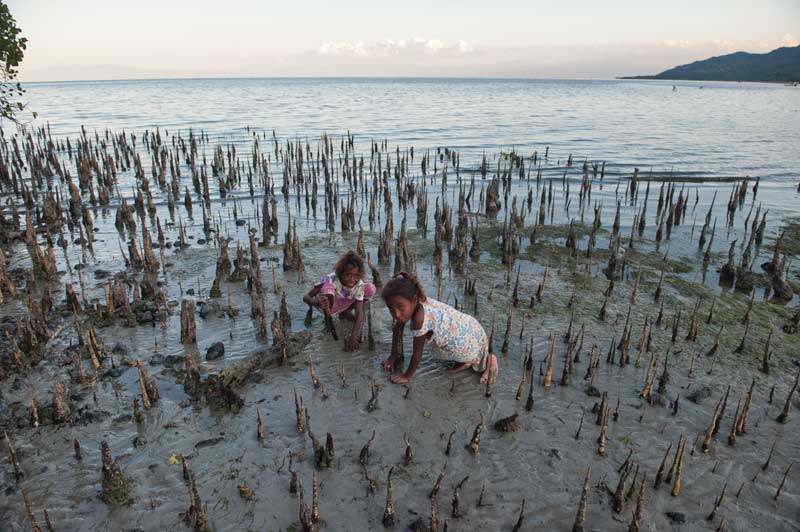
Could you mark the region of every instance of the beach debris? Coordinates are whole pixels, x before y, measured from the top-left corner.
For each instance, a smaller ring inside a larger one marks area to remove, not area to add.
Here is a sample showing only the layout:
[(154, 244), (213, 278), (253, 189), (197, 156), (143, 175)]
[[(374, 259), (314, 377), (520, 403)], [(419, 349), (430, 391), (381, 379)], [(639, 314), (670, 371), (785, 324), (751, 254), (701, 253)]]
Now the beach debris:
[(369, 464), (369, 457), (370, 447), (374, 439), (376, 434), (375, 430), (373, 430), (371, 435), (366, 444), (362, 448), (359, 454), (359, 463), (365, 466)]
[(391, 467), (387, 476), (386, 491), (386, 502), (382, 520), (384, 527), (392, 527), (395, 521), (395, 517), (392, 499), (392, 479), (393, 467)]
[(192, 300), (183, 300), (181, 303), (181, 343), (186, 344), (196, 344), (196, 339), (195, 308), (195, 302)]
[(791, 400), (794, 394), (797, 389), (800, 382), (800, 371), (799, 369), (794, 382), (791, 388), (788, 395), (783, 408), (776, 420), (779, 423), (784, 424), (788, 419), (791, 404)]
[(585, 478), (574, 523), (572, 528), (572, 532), (586, 532), (586, 513), (588, 505), (588, 495), (589, 481), (591, 473), (591, 467), (587, 467)]
[(467, 449), (474, 454), (478, 453), (480, 446), (480, 438), (482, 429), (484, 424), (483, 415), (481, 414), (479, 423), (474, 430), (471, 438), (469, 442), (466, 446)]
[(795, 462), (791, 462), (787, 468), (784, 473), (781, 481), (779, 485), (773, 498), (776, 503), (780, 495), (786, 482), (788, 476)]
[(131, 481), (124, 475), (116, 462), (112, 457), (107, 443), (104, 439), (101, 443), (102, 467), (102, 491), (100, 496), (101, 500), (110, 506), (117, 506), (125, 504), (129, 504), (130, 499)]
[[(647, 472), (645, 471), (640, 482), (640, 486), (638, 492), (635, 510), (634, 510), (631, 521), (628, 528), (628, 532), (639, 532), (641, 528), (643, 519), (644, 495), (646, 479), (647, 479)], [(635, 483), (635, 476), (634, 478), (634, 485)]]
[(497, 420), (494, 425), (495, 430), (502, 432), (516, 432), (518, 429), (517, 419), (518, 415), (517, 413), (513, 414), (513, 415)]
[(378, 400), (380, 391), (382, 387), (378, 381), (374, 379), (370, 381), (370, 388), (371, 396), (368, 402), (367, 407), (367, 411), (371, 412), (377, 408), (378, 404)]
[(706, 518), (707, 521), (712, 522), (715, 518), (718, 511), (724, 499), (727, 487), (727, 481), (723, 486), (722, 490), (716, 498), (711, 512)]
[(32, 505), (29, 499), (25, 490), (20, 487), (20, 492), (24, 503), (29, 521), (30, 521), (31, 529), (34, 532), (42, 532), (40, 527), (38, 523), (32, 508)]
[(518, 517), (514, 527), (512, 528), (513, 532), (521, 532), (524, 519), (525, 499), (523, 499), (520, 509)]
[(407, 433), (403, 433), (403, 440), (405, 448), (403, 459), (404, 464), (407, 466), (413, 463), (414, 456), (413, 449), (411, 445), (410, 439)]

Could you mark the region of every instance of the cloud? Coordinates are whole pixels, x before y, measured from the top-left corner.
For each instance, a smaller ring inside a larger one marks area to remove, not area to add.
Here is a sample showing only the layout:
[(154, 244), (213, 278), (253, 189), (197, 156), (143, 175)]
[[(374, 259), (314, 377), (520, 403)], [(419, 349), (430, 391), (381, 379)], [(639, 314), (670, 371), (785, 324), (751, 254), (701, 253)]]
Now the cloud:
[(455, 54), (459, 55), (470, 54), (475, 51), (475, 46), (464, 40), (459, 40), (454, 42), (442, 40), (437, 38), (426, 38), (416, 36), (408, 40), (403, 39), (399, 40), (387, 39), (375, 42), (354, 41), (334, 42), (322, 42), (317, 49), (317, 54), (327, 56), (374, 57), (384, 57), (402, 55), (444, 55)]
[(790, 34), (789, 33), (785, 33), (782, 38), (781, 41), (781, 46), (794, 47), (799, 45), (797, 44), (800, 44), (797, 39), (796, 39)]
[(688, 48), (693, 44), (687, 40), (680, 40), (668, 39), (663, 41), (662, 40), (662, 45), (668, 48)]

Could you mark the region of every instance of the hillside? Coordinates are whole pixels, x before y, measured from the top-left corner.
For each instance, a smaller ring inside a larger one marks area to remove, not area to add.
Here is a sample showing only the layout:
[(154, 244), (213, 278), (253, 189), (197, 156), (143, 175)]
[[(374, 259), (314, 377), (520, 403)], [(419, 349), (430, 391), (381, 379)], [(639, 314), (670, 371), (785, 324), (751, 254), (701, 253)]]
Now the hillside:
[(631, 76), (622, 79), (657, 79), (719, 81), (750, 81), (773, 82), (800, 82), (800, 46), (793, 47), (782, 47), (765, 54), (755, 54), (741, 51), (726, 55), (714, 57), (684, 65), (678, 66), (655, 75)]

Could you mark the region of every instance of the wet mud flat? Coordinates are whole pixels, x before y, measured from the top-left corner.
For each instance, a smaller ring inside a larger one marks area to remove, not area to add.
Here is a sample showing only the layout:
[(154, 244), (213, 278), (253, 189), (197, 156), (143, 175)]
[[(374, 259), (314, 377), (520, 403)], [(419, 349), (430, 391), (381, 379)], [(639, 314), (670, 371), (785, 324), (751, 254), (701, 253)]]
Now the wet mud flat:
[[(796, 530), (800, 524), (797, 364), (800, 342), (792, 205), (779, 206), (792, 187), (742, 179), (729, 183), (687, 183), (639, 174), (603, 176), (603, 164), (535, 154), (500, 153), (462, 165), (457, 151), (408, 149), (346, 136), (299, 141), (254, 131), (234, 144), (215, 144), (199, 133), (149, 132), (137, 138), (118, 132), (55, 140), (43, 129), (26, 138), (4, 139), (2, 305), (3, 331), (0, 372), (0, 520), (10, 530), (85, 530), (533, 530)], [(301, 295), (349, 248), (369, 255), (368, 279), (385, 282), (397, 270), (415, 271), (430, 295), (477, 317), (491, 336), (501, 371), (487, 387), (471, 372), (454, 374), (427, 355), (409, 386), (393, 385), (379, 365), (391, 352), (391, 318), (379, 299), (371, 302), (359, 351), (343, 351), (351, 323), (335, 321), (337, 341), (318, 313), (308, 314)]]

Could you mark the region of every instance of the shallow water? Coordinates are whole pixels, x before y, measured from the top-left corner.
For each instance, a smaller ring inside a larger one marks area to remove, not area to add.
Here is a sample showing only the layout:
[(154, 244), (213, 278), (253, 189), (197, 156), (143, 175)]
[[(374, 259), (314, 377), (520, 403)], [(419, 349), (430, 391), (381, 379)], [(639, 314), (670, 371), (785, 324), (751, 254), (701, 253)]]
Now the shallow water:
[[(289, 455), (310, 499), (313, 453), (307, 436), (296, 434), (293, 391), (303, 396), (317, 437), (332, 433), (337, 453), (334, 468), (318, 471), (320, 511), (327, 530), (381, 530), (386, 477), (392, 465), (397, 530), (430, 513), (428, 494), (445, 461), (449, 468), (437, 503), (441, 521), (448, 517), (450, 530), (511, 530), (523, 499), (527, 513), (523, 529), (570, 530), (586, 468), (592, 466), (587, 527), (591, 530), (623, 530), (631, 518), (633, 498), (620, 516), (611, 511), (608, 490), (617, 487), (617, 469), (629, 453), (648, 474), (644, 523), (653, 530), (709, 530), (706, 517), (726, 481), (727, 493), (713, 528), (723, 516), (733, 530), (797, 530), (800, 525), (800, 484), (793, 468), (777, 504), (772, 499), (785, 469), (800, 456), (798, 404), (794, 400), (787, 425), (775, 422), (793, 380), (800, 339), (780, 329), (796, 308), (762, 302), (758, 288), (751, 335), (743, 354), (734, 354), (744, 328), (739, 321), (749, 298), (718, 286), (716, 273), (731, 240), (744, 236), (744, 219), (752, 206), (769, 209), (767, 237), (755, 265), (772, 256), (771, 238), (795, 211), (795, 164), (788, 119), (799, 94), (785, 87), (729, 84), (682, 85), (673, 94), (671, 84), (622, 82), (420, 82), (400, 81), (197, 80), (187, 81), (30, 85), (31, 97), (51, 119), (52, 133), (74, 136), (79, 126), (141, 129), (156, 124), (186, 138), (189, 126), (217, 135), (199, 149), (211, 159), (215, 145), (233, 143), (244, 162), (253, 142), (241, 125), (258, 123), (262, 153), (272, 152), (271, 129), (276, 123), (279, 140), (307, 134), (314, 149), (320, 130), (338, 131), (344, 123), (356, 134), (355, 152), (369, 159), (369, 138), (389, 136), (389, 156), (414, 145), (417, 156), (410, 173), (420, 183), (419, 157), (424, 147), (460, 146), (462, 181), (467, 184), (485, 148), (492, 177), (498, 149), (515, 145), (526, 154), (552, 146), (541, 180), (513, 177), (512, 194), (523, 200), (530, 186), (534, 200), (521, 233), (520, 294), (507, 355), (499, 353), (515, 275), (500, 264), (497, 240), (501, 224), (481, 217), (481, 262), (467, 264), (467, 278), (478, 280), (478, 299), (463, 294), (464, 276), (444, 274), (441, 299), (475, 313), (488, 332), (494, 320), (501, 371), (490, 399), (472, 372), (450, 376), (440, 363), (425, 357), (404, 400), (405, 388), (391, 384), (379, 366), (391, 347), (390, 316), (378, 301), (371, 307), (377, 350), (347, 353), (323, 331), (319, 315), (309, 329), (315, 334), (303, 355), (260, 371), (239, 391), (246, 405), (237, 415), (190, 404), (174, 372), (155, 357), (191, 354), (205, 376), (268, 347), (248, 315), (249, 297), (244, 283), (223, 283), (223, 302), (228, 286), (238, 318), (198, 318), (198, 344), (186, 347), (179, 342), (179, 307), (174, 307), (166, 327), (117, 325), (96, 329), (109, 348), (120, 342), (155, 376), (162, 398), (139, 426), (126, 417), (139, 390), (135, 368), (83, 389), (72, 381), (73, 408), (108, 412), (106, 419), (84, 425), (8, 428), (26, 477), (22, 482), (39, 518), (45, 505), (58, 530), (187, 530), (179, 515), (188, 503), (180, 466), (167, 463), (170, 455), (184, 453), (197, 476), (198, 490), (214, 530), (299, 530), (297, 497), (289, 494)], [(623, 195), (633, 164), (663, 172), (675, 163), (675, 176), (763, 176), (754, 200), (751, 180), (746, 201), (730, 228), (724, 227), (726, 203), (734, 183), (692, 182), (687, 218), (658, 249), (671, 260), (664, 288), (665, 318), (652, 334), (659, 365), (670, 350), (666, 406), (649, 405), (639, 398), (648, 361), (646, 353), (639, 366), (606, 365), (605, 354), (632, 307), (632, 354), (646, 315), (654, 320), (659, 308), (652, 298), (658, 278), (654, 220), (660, 180), (652, 180), (645, 237), (636, 240), (623, 281), (618, 281), (604, 322), (597, 318), (606, 286), (602, 260), (575, 262), (564, 254), (565, 225), (580, 216), (577, 201), (583, 157), (608, 162), (606, 178), (592, 184), (592, 203), (602, 204), (602, 228), (596, 248), (606, 250), (617, 199), (621, 201), (621, 234), (626, 239), (643, 197), (632, 207)], [(327, 232), (321, 205), (316, 217), (297, 206), (294, 186), (287, 203), (279, 192), (282, 163), (271, 160), (282, 236), (290, 210), (303, 240), (306, 282), (281, 268), (281, 238), (259, 251), (269, 313), (278, 308), (279, 296), (272, 292), (272, 264), (280, 289), (285, 291), (295, 330), (304, 330), (302, 292), (329, 270), (339, 252), (356, 246), (358, 233)], [(206, 298), (214, 273), (217, 247), (204, 243), (199, 201), (195, 195), (195, 220), (188, 220), (181, 202), (175, 209), (193, 245), (183, 251), (165, 250), (167, 273), (161, 276), (171, 301)], [(48, 359), (29, 372), (0, 381), (1, 406), (24, 412), (31, 396), (49, 405), (53, 380), (69, 381), (65, 348), (76, 336), (69, 325), (48, 345)], [(651, 482), (666, 447), (683, 433), (690, 442), (705, 431), (717, 402), (730, 384), (732, 393), (710, 453), (686, 450), (680, 497), (670, 497), (668, 485), (653, 491)], [(114, 221), (116, 197), (108, 208), (94, 208), (96, 249), (83, 272), (90, 300), (104, 296), (95, 272), (123, 270)], [(415, 201), (407, 212), (410, 242), (424, 286), (436, 298), (437, 282), (432, 263), (433, 212), (442, 177), (442, 162), (429, 171), (428, 232), (423, 237), (415, 229)], [(263, 190), (251, 199), (245, 182), (224, 200), (212, 196), (212, 213), (222, 219), (221, 234), (231, 236), (230, 254), (247, 241), (247, 228), (233, 223), (234, 196), (239, 217), (253, 223)], [(610, 423), (605, 457), (596, 454), (598, 428), (583, 378), (594, 344), (603, 355), (593, 384), (620, 405), (620, 420)], [(101, 439), (134, 482), (132, 505), (111, 510), (99, 500)], [(6, 453), (0, 462), (0, 522), (10, 530), (27, 530), (27, 519)], [(584, 349), (568, 386), (559, 386), (570, 311), (575, 313), (574, 331), (586, 324)], [(530, 247), (529, 238), (541, 194), (552, 178), (554, 197), (553, 235)], [(757, 381), (746, 432), (732, 448), (726, 442), (736, 402), (753, 378)], [(712, 263), (703, 279), (697, 232), (716, 191), (713, 217), (718, 220)], [(533, 343), (536, 379), (532, 413), (515, 400), (526, 344)], [(357, 457), (373, 429), (378, 433), (371, 449), (369, 470), (378, 482), (378, 493), (370, 496)], [(381, 218), (369, 228), (363, 196), (357, 195), (356, 215), (364, 211), (365, 246), (375, 260)], [(544, 389), (539, 369), (548, 353), (550, 333), (557, 335), (553, 387)], [(700, 334), (696, 342), (685, 341), (687, 318), (696, 299), (702, 297)], [(771, 374), (757, 371), (770, 323), (776, 327)], [(501, 435), (492, 428), (494, 421), (519, 411), (519, 432)], [(461, 496), (462, 518), (449, 517), (453, 485), (469, 474)], [(485, 420), (480, 452), (474, 456), (464, 449), (482, 414)], [(313, 387), (304, 355), (310, 353), (329, 398)], [(223, 360), (205, 362), (204, 351), (217, 340), (226, 344)], [(30, 263), (23, 245), (10, 249), (9, 269)], [(528, 308), (546, 265), (550, 271), (542, 302)], [(707, 353), (722, 325), (726, 327), (711, 375)], [(403, 433), (409, 434), (416, 456), (411, 466), (402, 465)], [(383, 385), (376, 411), (367, 411), (371, 378)], [(695, 119), (700, 130), (695, 138), (679, 134), (680, 117)], [(684, 314), (677, 343), (670, 346), (670, 323), (679, 308)], [(447, 202), (457, 208), (458, 178), (449, 168)], [(159, 220), (171, 220), (164, 195), (153, 186)], [(58, 249), (61, 284), (78, 280)], [(770, 467), (751, 483), (777, 435), (779, 439)], [(636, 266), (644, 271), (638, 300), (629, 304)], [(0, 306), (3, 317), (26, 312), (23, 300)], [(131, 198), (132, 171), (119, 175), (121, 194)], [(697, 405), (686, 396), (707, 385), (712, 395)], [(265, 442), (256, 440), (256, 408), (264, 419)], [(757, 134), (770, 141), (757, 148), (738, 137)], [(254, 489), (255, 503), (239, 497), (241, 482)], [(83, 462), (72, 457), (73, 437), (83, 444)], [(72, 267), (83, 260), (79, 246), (68, 248)], [(570, 152), (576, 159), (563, 185), (564, 161)], [(665, 512), (685, 513), (686, 524), (675, 525)], [(583, 407), (587, 410), (580, 439), (574, 439)], [(692, 101), (655, 106), (654, 102), (682, 97)], [(448, 436), (454, 431), (451, 456), (443, 455)], [(394, 198), (395, 232), (403, 217)], [(678, 414), (672, 417), (669, 402), (680, 396)], [(702, 109), (722, 119), (696, 120)], [(197, 449), (196, 443), (217, 437), (221, 442)], [(380, 265), (384, 281), (392, 274), (392, 264)], [(485, 507), (474, 505), (485, 482)], [(177, 240), (177, 228), (164, 227), (169, 241)], [(710, 324), (705, 320), (713, 299), (716, 313)], [(181, 187), (192, 184), (184, 164)], [(687, 376), (692, 355), (698, 355), (693, 375)], [(56, 303), (64, 297), (61, 285), (53, 289)], [(565, 210), (566, 182), (573, 204)], [(477, 192), (488, 183), (476, 175)], [(595, 135), (604, 122), (615, 126)], [(566, 308), (573, 290), (577, 303)], [(147, 176), (151, 162), (142, 155)]]
[(284, 138), (317, 139), (322, 130), (332, 134), (353, 133), (359, 141), (388, 139), (391, 148), (415, 146), (418, 151), (442, 146), (459, 149), (464, 167), (476, 164), (483, 152), (491, 154), (514, 147), (524, 156), (549, 147), (552, 158), (563, 161), (572, 153), (577, 160), (607, 161), (607, 173), (630, 175), (633, 167), (691, 177), (759, 177), (770, 180), (797, 181), (800, 99), (798, 88), (774, 84), (707, 82), (674, 82), (648, 81), (614, 80), (515, 80), (334, 78), (330, 79), (220, 79), (26, 83), (29, 107), (41, 114), (38, 123), (49, 122), (54, 135), (76, 135), (83, 124), (89, 132), (104, 129), (138, 131), (148, 128), (174, 131), (204, 130), (219, 143), (243, 141), (245, 126)]

